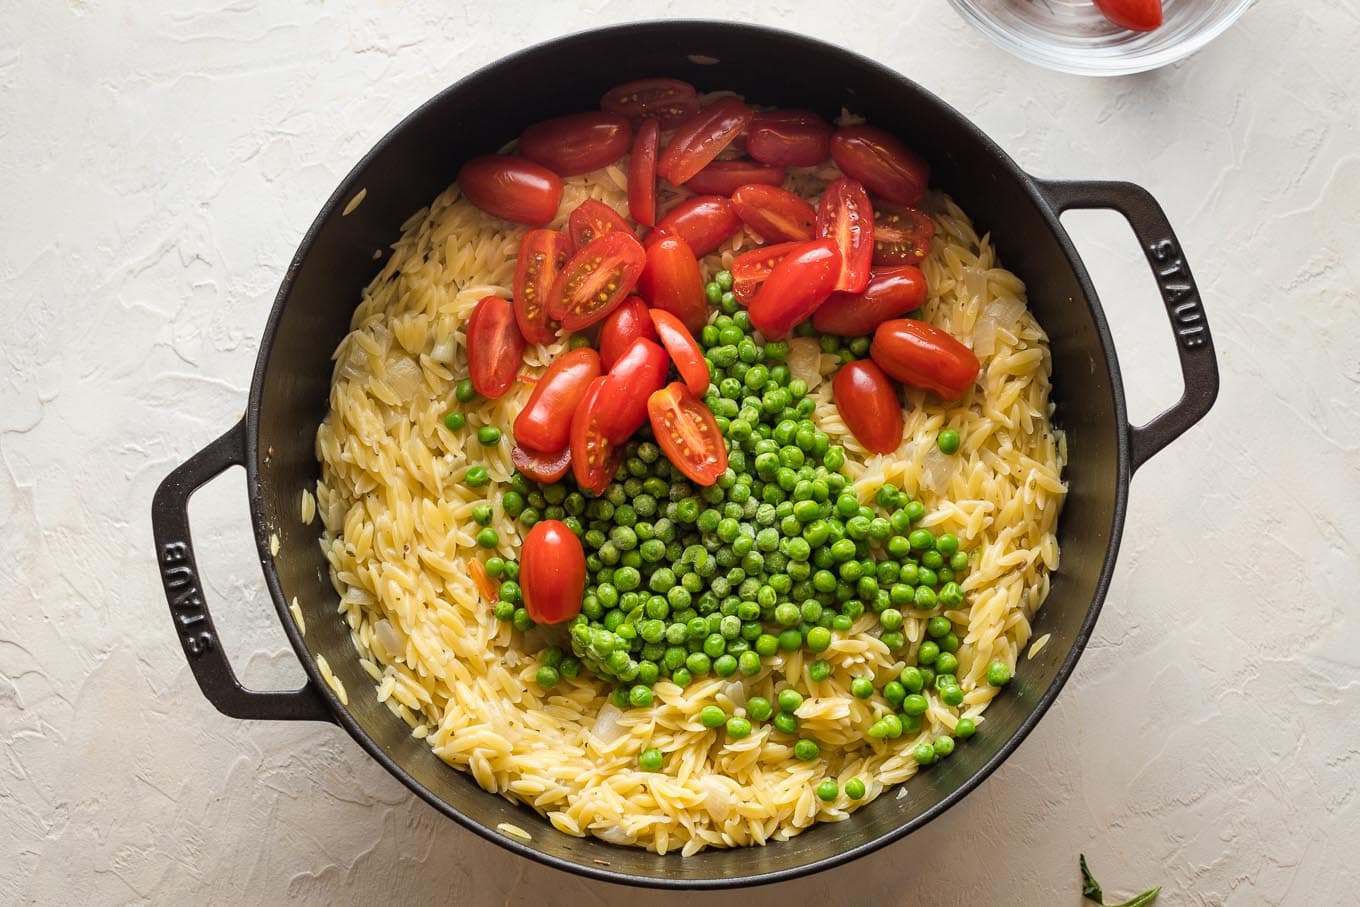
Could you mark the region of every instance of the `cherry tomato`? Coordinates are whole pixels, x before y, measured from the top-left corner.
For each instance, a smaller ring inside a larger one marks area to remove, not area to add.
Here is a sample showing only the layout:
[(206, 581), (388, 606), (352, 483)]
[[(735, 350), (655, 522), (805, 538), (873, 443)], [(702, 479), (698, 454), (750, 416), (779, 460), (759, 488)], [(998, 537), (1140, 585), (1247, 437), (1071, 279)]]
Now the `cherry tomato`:
[(750, 123), (753, 113), (741, 100), (730, 96), (721, 98), (681, 123), (658, 160), (658, 174), (677, 186), (686, 182), (716, 158)]
[(928, 215), (914, 208), (897, 208), (879, 205), (875, 212), (873, 265), (919, 265), (929, 253), (935, 230), (935, 223)]
[(785, 176), (785, 168), (743, 160), (715, 160), (692, 177), (685, 187), (698, 194), (732, 195), (739, 187), (749, 184), (761, 184), (769, 186), (781, 186)]
[(578, 485), (582, 490), (600, 494), (608, 487), (623, 457), (623, 447), (610, 442), (604, 435), (599, 418), (603, 411), (599, 402), (608, 377), (601, 376), (590, 383), (573, 417), (570, 438), (570, 466)]
[(707, 320), (708, 306), (701, 273), (696, 257), (684, 240), (677, 236), (663, 236), (648, 246), (646, 253), (646, 265), (639, 283), (639, 292), (649, 303), (652, 308), (667, 311), (679, 318), (692, 331), (700, 331)]
[(1161, 26), (1163, 19), (1162, 0), (1094, 0), (1095, 5), (1104, 16), (1112, 22), (1124, 28), (1140, 31), (1151, 31)]
[(760, 285), (767, 279), (774, 268), (787, 254), (803, 246), (803, 242), (786, 242), (757, 248), (743, 253), (735, 258), (730, 268), (733, 278), (733, 294), (744, 304), (749, 304), (754, 297)]
[(868, 282), (873, 250), (874, 225), (873, 210), (863, 186), (854, 180), (842, 178), (830, 184), (823, 195), (817, 217), (817, 236), (835, 238), (842, 257), (842, 268), (835, 290), (853, 293), (863, 292)]
[(646, 251), (631, 233), (613, 231), (598, 237), (574, 253), (561, 270), (550, 293), (548, 310), (551, 317), (562, 322), (563, 328), (570, 332), (582, 329), (604, 318), (631, 293), (646, 262)]
[(525, 538), (520, 551), (520, 587), (526, 611), (533, 622), (541, 624), (557, 624), (572, 619), (580, 612), (586, 583), (586, 563), (583, 548), (579, 540), (564, 523), (556, 520), (542, 520), (534, 525)]
[(648, 235), (648, 243), (665, 235), (677, 235), (684, 239), (696, 257), (702, 257), (717, 249), (722, 243), (741, 228), (742, 223), (732, 202), (723, 196), (703, 195), (690, 198), (673, 207)]
[(832, 137), (830, 151), (833, 160), (846, 175), (859, 181), (873, 194), (899, 204), (914, 205), (919, 202), (928, 185), (929, 164), (886, 131), (870, 126), (840, 127)]
[(589, 383), (602, 373), (601, 359), (595, 350), (585, 347), (566, 352), (551, 363), (538, 380), (524, 407), (514, 421), (513, 432), (517, 444), (539, 451), (558, 451), (568, 447), (572, 417)]
[(792, 192), (770, 185), (751, 184), (741, 186), (732, 193), (732, 202), (740, 220), (767, 242), (808, 241), (815, 237), (817, 212), (811, 205)]
[(490, 155), (469, 159), (458, 172), (457, 181), (463, 194), (478, 208), (492, 215), (513, 222), (530, 226), (544, 226), (555, 217), (563, 194), (563, 185), (560, 177), (550, 169), (525, 158), (501, 155)]
[(633, 230), (626, 220), (607, 204), (594, 199), (586, 199), (573, 211), (568, 220), (568, 231), (571, 238), (573, 250), (582, 248), (592, 240), (611, 231), (619, 231), (633, 235)]
[(521, 134), (518, 150), (524, 157), (543, 165), (562, 177), (587, 173), (617, 161), (629, 150), (632, 137), (631, 127), (627, 118), (619, 115), (599, 112), (586, 112), (561, 116), (532, 125)]
[(659, 148), (659, 124), (655, 118), (648, 118), (642, 122), (637, 131), (629, 163), (628, 178), (628, 193), (630, 214), (634, 221), (645, 226), (654, 226), (656, 217), (655, 195), (656, 189), (656, 164)]
[(874, 453), (889, 453), (897, 448), (903, 439), (904, 420), (902, 407), (892, 382), (880, 367), (870, 360), (859, 360), (840, 366), (832, 382), (833, 397), (844, 422), (854, 436), (865, 449)]
[(526, 346), (525, 341), (517, 327), (511, 304), (502, 298), (494, 296), (486, 296), (476, 305), (468, 321), (466, 333), (469, 375), (475, 390), (484, 397), (494, 399), (504, 395), (514, 383)]
[(926, 281), (922, 272), (914, 266), (906, 265), (874, 271), (864, 292), (859, 294), (833, 293), (813, 315), (813, 325), (819, 333), (846, 336), (858, 336), (870, 334), (883, 322), (903, 315), (919, 307), (924, 303), (927, 293)]
[(657, 336), (645, 302), (640, 296), (630, 296), (604, 320), (599, 337), (599, 355), (604, 370), (610, 369), (638, 336), (655, 341)]
[(649, 395), (647, 408), (652, 428), (658, 443), (672, 464), (681, 470), (689, 479), (702, 486), (712, 486), (727, 468), (728, 456), (722, 435), (711, 411), (683, 383), (675, 382)]
[(752, 324), (768, 339), (782, 339), (795, 326), (810, 317), (835, 288), (841, 267), (841, 254), (834, 239), (825, 238), (799, 245), (780, 260), (757, 291), (747, 310)]
[(747, 149), (751, 157), (762, 162), (788, 167), (814, 166), (828, 159), (830, 152), (831, 126), (814, 112), (803, 110), (775, 110), (755, 114), (748, 130)]
[(532, 480), (541, 484), (551, 484), (562, 479), (571, 468), (571, 453), (569, 449), (564, 449), (554, 452), (542, 452), (516, 445), (511, 450), (511, 461), (517, 469)]
[(618, 85), (606, 93), (601, 100), (601, 110), (635, 119), (651, 117), (666, 125), (678, 123), (692, 116), (699, 108), (697, 93), (693, 85), (671, 78), (658, 77), (637, 80)]
[(889, 375), (903, 383), (933, 391), (946, 400), (957, 400), (969, 389), (979, 371), (979, 363), (973, 352), (946, 332), (926, 322), (910, 319), (897, 319), (884, 322), (875, 331), (869, 355)]
[(596, 421), (600, 431), (609, 443), (622, 446), (647, 420), (646, 400), (652, 392), (664, 386), (670, 362), (667, 354), (656, 342), (638, 337), (629, 347), (605, 377), (605, 382), (600, 392)]
[(662, 309), (652, 309), (650, 315), (660, 341), (690, 391), (697, 396), (702, 396), (709, 386), (710, 374), (701, 349), (690, 330), (676, 316)]
[(570, 240), (558, 230), (537, 229), (526, 232), (520, 244), (513, 284), (514, 314), (522, 335), (528, 343), (549, 344), (557, 336), (548, 316), (547, 302), (553, 283), (570, 254)]

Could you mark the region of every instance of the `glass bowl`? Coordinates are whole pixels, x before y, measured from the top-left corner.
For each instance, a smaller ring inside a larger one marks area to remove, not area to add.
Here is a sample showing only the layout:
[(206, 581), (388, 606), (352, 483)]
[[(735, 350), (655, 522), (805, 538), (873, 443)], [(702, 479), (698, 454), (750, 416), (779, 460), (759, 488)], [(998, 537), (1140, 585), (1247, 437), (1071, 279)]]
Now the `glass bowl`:
[(1084, 75), (1120, 75), (1146, 71), (1175, 62), (1198, 50), (1233, 24), (1256, 0), (1164, 0), (1164, 24), (1152, 32), (1136, 32), (1114, 25), (1097, 10), (1091, 0), (948, 0), (961, 16), (1000, 46), (1023, 59), (1055, 70)]

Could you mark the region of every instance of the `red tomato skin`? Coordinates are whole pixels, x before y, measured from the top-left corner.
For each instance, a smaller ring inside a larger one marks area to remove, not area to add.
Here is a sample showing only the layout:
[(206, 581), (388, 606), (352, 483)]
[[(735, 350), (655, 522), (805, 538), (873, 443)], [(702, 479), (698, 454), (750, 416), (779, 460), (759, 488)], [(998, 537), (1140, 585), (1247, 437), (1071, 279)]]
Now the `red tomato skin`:
[(670, 312), (693, 332), (700, 331), (707, 320), (708, 308), (701, 272), (696, 257), (684, 240), (677, 236), (663, 236), (651, 244), (646, 251), (647, 262), (638, 285), (639, 292), (652, 308)]
[(583, 549), (579, 540), (564, 523), (556, 520), (542, 520), (534, 525), (525, 538), (520, 551), (520, 586), (526, 611), (535, 624), (557, 624), (572, 619), (580, 612), (586, 583), (586, 563)]
[(632, 292), (646, 262), (646, 252), (633, 234), (615, 231), (598, 237), (574, 253), (564, 266), (555, 281), (549, 297), (549, 316), (561, 321), (564, 329), (572, 333), (602, 320)]
[(623, 450), (605, 437), (599, 420), (601, 414), (600, 399), (608, 377), (600, 376), (590, 383), (573, 417), (570, 438), (570, 466), (579, 488), (599, 495), (608, 487), (622, 458)]
[(846, 425), (862, 446), (870, 452), (882, 454), (894, 451), (902, 443), (904, 423), (903, 411), (895, 389), (889, 378), (880, 367), (870, 360), (859, 360), (842, 365), (837, 371), (832, 382), (833, 398)]
[(701, 349), (693, 335), (679, 318), (667, 311), (660, 309), (652, 309), (650, 315), (660, 341), (689, 390), (697, 396), (702, 396), (710, 384), (710, 374)]
[(628, 192), (630, 216), (639, 224), (650, 227), (655, 225), (656, 217), (655, 195), (656, 191), (656, 165), (659, 149), (659, 124), (656, 118), (650, 117), (642, 122), (637, 131), (629, 163), (628, 182)]
[(933, 391), (946, 401), (958, 400), (971, 386), (981, 366), (973, 352), (946, 332), (928, 323), (912, 319), (896, 319), (883, 322), (875, 331), (870, 350), (871, 359), (894, 379), (909, 385)]
[(873, 265), (878, 266), (905, 265), (919, 265), (929, 254), (935, 231), (934, 221), (926, 214), (914, 208), (897, 208), (880, 205), (875, 208), (875, 222)]
[(599, 337), (599, 355), (604, 370), (609, 371), (636, 338), (641, 337), (651, 340), (658, 340), (645, 300), (638, 296), (631, 296), (605, 319)]
[(558, 231), (538, 229), (526, 232), (520, 244), (513, 284), (514, 314), (522, 335), (528, 343), (545, 344), (552, 342), (556, 335), (548, 314), (548, 298), (554, 281), (570, 254), (570, 240)]
[(833, 293), (813, 315), (813, 325), (819, 333), (843, 336), (857, 336), (870, 334), (884, 321), (896, 318), (922, 306), (928, 293), (924, 274), (917, 268), (910, 265), (875, 270), (865, 290), (861, 294)]
[(840, 292), (861, 293), (867, 285), (872, 262), (874, 229), (873, 208), (863, 186), (855, 180), (842, 178), (828, 185), (821, 201), (817, 216), (817, 236), (835, 238), (842, 254), (842, 269), (835, 289)]
[(663, 348), (651, 340), (637, 338), (604, 378), (596, 408), (595, 420), (599, 430), (611, 445), (624, 445), (647, 420), (647, 399), (650, 394), (665, 385), (670, 360)]
[(1095, 6), (1105, 17), (1115, 24), (1128, 29), (1139, 31), (1151, 31), (1161, 26), (1163, 19), (1162, 0), (1094, 0)]
[(562, 179), (551, 170), (525, 158), (502, 155), (488, 155), (471, 159), (460, 168), (457, 181), (463, 194), (478, 208), (490, 214), (512, 222), (535, 227), (545, 226), (556, 216), (563, 192)]
[(502, 298), (488, 295), (478, 303), (468, 321), (466, 332), (469, 374), (475, 390), (487, 399), (495, 399), (505, 394), (514, 383), (518, 370), (522, 364), (526, 343), (519, 330), (510, 303)]
[(715, 195), (702, 195), (690, 198), (673, 207), (659, 222), (647, 238), (648, 243), (667, 235), (679, 236), (684, 240), (696, 257), (701, 258), (717, 249), (723, 242), (741, 229), (742, 223), (732, 202), (726, 197)]
[(693, 481), (702, 486), (712, 486), (727, 468), (728, 456), (722, 435), (711, 411), (681, 383), (675, 382), (651, 394), (646, 404), (653, 431), (659, 445), (670, 461)]
[(573, 415), (590, 382), (602, 373), (601, 357), (595, 350), (585, 347), (564, 353), (551, 363), (539, 379), (513, 425), (513, 433), (517, 443), (540, 452), (560, 451), (568, 446)]
[(672, 78), (657, 77), (636, 80), (621, 84), (609, 90), (601, 99), (601, 110), (635, 119), (656, 118), (662, 125), (671, 125), (686, 120), (699, 110), (699, 103), (696, 89), (688, 83)]
[(747, 152), (755, 160), (783, 167), (815, 166), (829, 158), (832, 127), (814, 112), (803, 110), (775, 110), (755, 114), (749, 127), (747, 138)]
[(750, 184), (758, 184), (770, 186), (781, 186), (785, 177), (785, 168), (744, 160), (715, 160), (696, 174), (686, 183), (686, 187), (697, 194), (732, 195), (739, 187)]
[(732, 193), (732, 202), (740, 220), (754, 231), (766, 242), (773, 243), (808, 241), (815, 237), (818, 211), (799, 196), (776, 186), (751, 184), (741, 186)]
[(789, 253), (777, 264), (757, 291), (748, 308), (751, 323), (768, 339), (782, 339), (798, 324), (810, 317), (835, 288), (841, 265), (841, 254), (834, 240), (826, 238), (803, 244)]
[(623, 217), (610, 206), (595, 199), (586, 199), (573, 211), (568, 220), (568, 228), (573, 252), (583, 247), (596, 238), (608, 232), (618, 231), (633, 234), (632, 228)]
[(831, 158), (843, 172), (863, 184), (870, 193), (897, 204), (914, 205), (920, 201), (928, 185), (930, 165), (891, 134), (874, 126), (839, 127), (832, 137), (830, 147)]
[(715, 159), (750, 123), (754, 112), (736, 97), (723, 97), (701, 110), (679, 125), (669, 144), (662, 152), (658, 162), (658, 175), (675, 185), (682, 185)]
[(760, 285), (766, 280), (773, 269), (783, 257), (805, 244), (802, 242), (786, 242), (765, 246), (743, 253), (735, 258), (730, 269), (733, 276), (733, 293), (742, 304), (749, 304), (754, 297)]
[(626, 117), (602, 112), (585, 112), (556, 117), (530, 126), (521, 135), (518, 149), (521, 155), (546, 167), (561, 176), (572, 176), (590, 172), (617, 161), (629, 150), (632, 138), (631, 125)]
[(571, 468), (571, 449), (564, 448), (555, 452), (540, 452), (517, 444), (512, 448), (511, 459), (514, 466), (532, 480), (541, 484), (551, 484), (563, 478)]

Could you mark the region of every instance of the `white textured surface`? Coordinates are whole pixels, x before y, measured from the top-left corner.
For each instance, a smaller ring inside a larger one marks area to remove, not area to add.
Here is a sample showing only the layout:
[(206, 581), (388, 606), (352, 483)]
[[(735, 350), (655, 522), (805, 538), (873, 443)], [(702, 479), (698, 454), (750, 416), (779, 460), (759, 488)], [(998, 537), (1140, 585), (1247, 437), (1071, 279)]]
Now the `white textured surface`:
[[(1108, 891), (1164, 883), (1166, 904), (1355, 903), (1360, 842), (1360, 630), (1355, 605), (1360, 579), (1360, 234), (1360, 14), (1354, 1), (1262, 4), (1202, 54), (1170, 70), (1111, 82), (1056, 75), (1005, 57), (935, 0), (895, 3), (537, 2), (531, 15), (506, 4), (398, 3), (6, 3), (0, 37), (0, 353), (0, 902), (423, 902), (623, 905), (645, 895), (581, 880), (510, 857), (421, 805), (336, 728), (231, 721), (200, 697), (171, 631), (152, 558), (148, 501), (161, 476), (239, 417), (265, 314), (298, 238), (342, 173), (396, 120), (444, 84), (516, 46), (592, 25), (655, 14), (727, 16), (809, 31), (898, 67), (960, 108), (1036, 175), (1133, 179), (1163, 201), (1200, 282), (1222, 361), (1223, 394), (1207, 421), (1146, 466), (1134, 480), (1123, 554), (1096, 636), (1059, 703), (1017, 754), (963, 804), (907, 841), (847, 867), (789, 885), (710, 898), (715, 903), (1077, 904), (1076, 852), (1085, 850)], [(239, 472), (221, 479), (196, 498), (193, 515), (211, 606), (247, 679), (265, 687), (300, 677), (257, 575)], [(1069, 218), (1114, 323), (1134, 417), (1151, 416), (1179, 392), (1170, 334), (1127, 229), (1110, 214)], [(652, 904), (691, 904), (693, 896), (646, 894)]]

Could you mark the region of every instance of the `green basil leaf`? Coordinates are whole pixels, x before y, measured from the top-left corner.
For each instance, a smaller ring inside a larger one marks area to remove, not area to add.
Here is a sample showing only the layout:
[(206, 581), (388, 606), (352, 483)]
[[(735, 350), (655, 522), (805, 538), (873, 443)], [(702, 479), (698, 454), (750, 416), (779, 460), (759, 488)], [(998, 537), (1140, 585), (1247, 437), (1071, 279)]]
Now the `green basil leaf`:
[(1082, 893), (1083, 897), (1103, 907), (1103, 894), (1100, 884), (1093, 878), (1083, 854), (1079, 854), (1080, 868), (1083, 880)]

